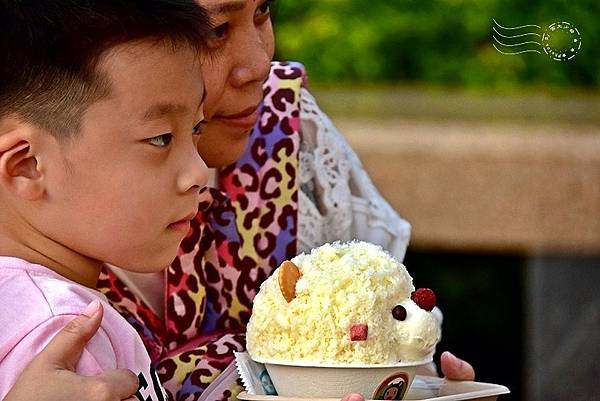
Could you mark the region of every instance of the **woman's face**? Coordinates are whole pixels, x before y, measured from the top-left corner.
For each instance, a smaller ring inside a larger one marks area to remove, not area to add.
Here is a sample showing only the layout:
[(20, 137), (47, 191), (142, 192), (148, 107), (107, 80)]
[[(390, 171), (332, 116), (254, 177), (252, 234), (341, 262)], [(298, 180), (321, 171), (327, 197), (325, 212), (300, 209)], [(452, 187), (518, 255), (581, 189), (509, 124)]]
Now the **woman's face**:
[(268, 75), (274, 50), (274, 40), (269, 7), (272, 0), (198, 0), (199, 4), (206, 8), (213, 21), (215, 27), (209, 43), (208, 55), (202, 69), (208, 94), (205, 105), (205, 111), (208, 123), (198, 145), (199, 152), (209, 167), (221, 167), (234, 162), (241, 156), (247, 144), (250, 132), (258, 117), (257, 107), (263, 98), (262, 85)]

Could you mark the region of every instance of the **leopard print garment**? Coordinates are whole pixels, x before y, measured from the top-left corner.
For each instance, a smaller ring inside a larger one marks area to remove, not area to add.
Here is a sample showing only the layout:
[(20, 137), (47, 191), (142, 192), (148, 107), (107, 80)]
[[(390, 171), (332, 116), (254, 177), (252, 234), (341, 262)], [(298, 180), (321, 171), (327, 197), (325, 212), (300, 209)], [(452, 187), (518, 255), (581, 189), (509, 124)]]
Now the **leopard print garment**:
[[(166, 271), (165, 320), (161, 321), (153, 310), (131, 292), (108, 268), (103, 271), (98, 286), (121, 314), (136, 328), (147, 348), (171, 400), (182, 401), (198, 400), (204, 389), (233, 361), (233, 351), (245, 349), (244, 330), (250, 315), (252, 300), (260, 285), (280, 263), (296, 254), (297, 222), (297, 180), (300, 127), (299, 112), (300, 90), (305, 80), (304, 68), (299, 63), (273, 63), (270, 75), (264, 86), (264, 99), (259, 120), (252, 133), (246, 153), (239, 161), (221, 171), (219, 177), (219, 189), (205, 190), (198, 214), (180, 248), (176, 259)], [(234, 399), (241, 388), (238, 382), (221, 394), (220, 399)]]

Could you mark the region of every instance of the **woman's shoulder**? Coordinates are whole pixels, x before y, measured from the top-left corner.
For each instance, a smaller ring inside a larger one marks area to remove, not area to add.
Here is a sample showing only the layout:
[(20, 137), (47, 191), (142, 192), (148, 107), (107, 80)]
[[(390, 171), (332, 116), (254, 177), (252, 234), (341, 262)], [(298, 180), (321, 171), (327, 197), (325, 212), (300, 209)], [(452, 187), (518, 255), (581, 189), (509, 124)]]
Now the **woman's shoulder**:
[(266, 88), (273, 87), (279, 88), (282, 87), (298, 88), (307, 86), (307, 75), (305, 66), (302, 63), (294, 61), (273, 61), (271, 64), (270, 74), (265, 84)]
[(271, 61), (271, 75), (275, 75), (282, 79), (293, 79), (301, 77), (306, 75), (306, 69), (304, 65), (300, 62), (296, 61)]

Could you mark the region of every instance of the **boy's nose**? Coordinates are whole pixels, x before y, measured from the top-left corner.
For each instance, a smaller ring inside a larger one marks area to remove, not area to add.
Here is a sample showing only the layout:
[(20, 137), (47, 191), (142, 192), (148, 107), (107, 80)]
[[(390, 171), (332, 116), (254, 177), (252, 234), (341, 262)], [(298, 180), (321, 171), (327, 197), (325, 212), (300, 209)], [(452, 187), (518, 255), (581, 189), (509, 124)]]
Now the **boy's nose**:
[(209, 172), (208, 167), (197, 151), (194, 146), (192, 153), (187, 157), (187, 161), (184, 165), (182, 173), (179, 176), (177, 184), (178, 188), (181, 193), (185, 193), (191, 190), (199, 190), (207, 186), (208, 182)]

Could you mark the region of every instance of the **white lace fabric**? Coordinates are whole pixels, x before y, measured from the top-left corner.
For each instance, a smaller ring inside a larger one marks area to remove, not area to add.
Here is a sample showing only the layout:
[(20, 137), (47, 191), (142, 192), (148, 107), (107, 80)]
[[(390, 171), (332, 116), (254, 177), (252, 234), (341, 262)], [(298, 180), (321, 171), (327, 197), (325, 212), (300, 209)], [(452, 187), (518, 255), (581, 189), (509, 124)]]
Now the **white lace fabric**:
[(314, 98), (306, 89), (302, 88), (301, 93), (300, 114), (302, 135), (299, 159), (299, 192), (298, 241), (299, 251), (304, 252), (327, 242), (356, 239), (368, 241), (380, 245), (402, 262), (409, 241), (411, 227), (409, 223), (398, 215), (376, 189), (355, 153), (342, 135), (327, 116), (318, 106)]

